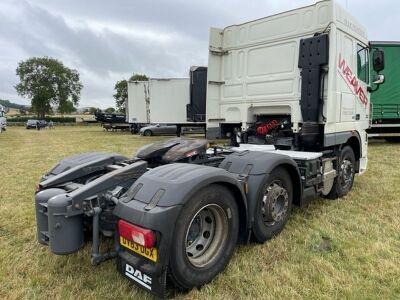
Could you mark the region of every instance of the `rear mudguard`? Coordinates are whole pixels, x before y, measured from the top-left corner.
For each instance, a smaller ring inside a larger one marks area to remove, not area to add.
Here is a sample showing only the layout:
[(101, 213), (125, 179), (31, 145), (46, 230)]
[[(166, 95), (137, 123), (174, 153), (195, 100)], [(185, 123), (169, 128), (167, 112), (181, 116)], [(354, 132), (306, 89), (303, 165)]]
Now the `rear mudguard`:
[(300, 175), (297, 164), (291, 157), (280, 153), (272, 152), (248, 151), (236, 153), (230, 155), (218, 166), (234, 174), (238, 174), (241, 178), (246, 178), (247, 188), (246, 194), (248, 210), (248, 228), (251, 229), (255, 218), (257, 203), (264, 193), (265, 185), (269, 178), (269, 174), (277, 167), (282, 167), (286, 169), (291, 177), (293, 185), (293, 200), (294, 204), (301, 204), (302, 194), (302, 184)]
[[(163, 297), (165, 278), (176, 221), (180, 214), (182, 208), (189, 199), (201, 189), (211, 184), (216, 183), (228, 186), (230, 190), (234, 191), (236, 199), (242, 202), (240, 206), (247, 210), (244, 191), (241, 182), (232, 174), (223, 169), (207, 166), (188, 164), (169, 164), (150, 170), (138, 179), (130, 189), (126, 196), (120, 199), (114, 211), (116, 216), (129, 222), (153, 230), (157, 232), (157, 242), (158, 258), (156, 263), (141, 257), (120, 246), (117, 240), (118, 257), (118, 269), (127, 276), (128, 269), (133, 268), (149, 277), (152, 284), (138, 285), (145, 288), (159, 297)], [(134, 283), (139, 284), (134, 278)]]

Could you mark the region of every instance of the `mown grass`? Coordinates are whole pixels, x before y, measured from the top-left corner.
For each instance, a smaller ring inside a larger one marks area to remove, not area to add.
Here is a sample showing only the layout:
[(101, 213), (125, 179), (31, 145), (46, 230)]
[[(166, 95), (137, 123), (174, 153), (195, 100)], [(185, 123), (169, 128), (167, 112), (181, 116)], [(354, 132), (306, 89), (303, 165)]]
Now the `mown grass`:
[[(337, 201), (318, 199), (306, 207), (294, 209), (291, 219), (282, 234), (267, 243), (238, 247), (227, 269), (211, 283), (198, 290), (183, 294), (171, 289), (170, 296), (185, 299), (221, 298), (230, 299), (285, 299), (289, 298), (324, 299), (400, 299), (400, 144), (393, 144), (377, 141), (369, 144), (369, 168), (366, 174), (357, 177), (353, 190), (348, 196)], [(69, 127), (40, 131), (14, 127), (0, 135), (0, 162), (1, 168), (0, 191), (0, 298), (14, 299), (25, 298), (75, 298), (107, 299), (152, 298), (149, 294), (138, 289), (117, 273), (114, 261), (109, 261), (96, 267), (91, 266), (89, 259), (90, 246), (86, 247), (78, 253), (67, 256), (57, 256), (50, 253), (47, 248), (36, 242), (35, 214), (33, 196), (35, 185), (42, 174), (63, 158), (76, 153), (92, 151), (107, 151), (118, 152), (130, 156), (142, 145), (160, 139), (156, 137), (144, 138), (127, 133), (103, 132), (100, 127)]]

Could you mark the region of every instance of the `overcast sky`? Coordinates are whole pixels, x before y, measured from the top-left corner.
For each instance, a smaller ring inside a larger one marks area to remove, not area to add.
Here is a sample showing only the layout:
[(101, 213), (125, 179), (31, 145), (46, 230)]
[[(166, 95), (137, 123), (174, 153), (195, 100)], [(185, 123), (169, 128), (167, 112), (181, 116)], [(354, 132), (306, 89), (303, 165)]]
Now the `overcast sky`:
[[(251, 20), (316, 2), (311, 0), (185, 0), (95, 0), (0, 0), (0, 99), (7, 99), (22, 104), (29, 104), (30, 100), (21, 98), (15, 93), (14, 86), (17, 82), (15, 72), (18, 62), (33, 56), (49, 56), (61, 60), (66, 66), (79, 70), (83, 87), (80, 103), (80, 107), (93, 106), (103, 108), (114, 106), (113, 88), (116, 81), (129, 78), (132, 73), (141, 73), (153, 77), (187, 77), (190, 65), (207, 65), (208, 47), (208, 33), (210, 27), (223, 27)], [(374, 1), (370, 0), (338, 0), (340, 4), (345, 7), (367, 28), (370, 40), (400, 40), (400, 2), (393, 0)]]

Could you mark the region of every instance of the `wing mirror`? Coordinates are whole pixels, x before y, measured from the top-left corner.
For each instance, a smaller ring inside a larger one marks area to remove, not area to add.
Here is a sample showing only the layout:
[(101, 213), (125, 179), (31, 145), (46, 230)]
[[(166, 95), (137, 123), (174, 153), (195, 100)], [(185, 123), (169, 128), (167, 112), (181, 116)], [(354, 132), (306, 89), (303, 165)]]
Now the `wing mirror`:
[(381, 49), (376, 49), (373, 53), (373, 69), (378, 73), (383, 70), (384, 70), (384, 51), (380, 50)]

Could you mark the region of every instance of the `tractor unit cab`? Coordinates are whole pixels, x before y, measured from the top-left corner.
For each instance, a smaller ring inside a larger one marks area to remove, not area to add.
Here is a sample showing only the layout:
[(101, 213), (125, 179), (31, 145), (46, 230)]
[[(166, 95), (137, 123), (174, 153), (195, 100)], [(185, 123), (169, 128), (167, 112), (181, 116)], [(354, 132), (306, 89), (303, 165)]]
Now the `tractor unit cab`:
[[(370, 116), (370, 100), (369, 89), (371, 82), (369, 64), (369, 47), (366, 30), (347, 12), (333, 1), (320, 1), (313, 5), (297, 9), (238, 25), (229, 26), (224, 29), (211, 28), (210, 34), (207, 101), (207, 128), (208, 138), (231, 137), (233, 144), (245, 143), (272, 144), (281, 149), (316, 151), (322, 151), (345, 143), (353, 137), (360, 160), (360, 171), (365, 170), (367, 161), (367, 139), (365, 131), (369, 126)], [(383, 53), (377, 49), (375, 54), (374, 69), (380, 69), (379, 63), (383, 64)], [(374, 82), (383, 83), (383, 75), (379, 76)]]
[(4, 108), (1, 104), (0, 107), (0, 134), (3, 131), (5, 131), (7, 126), (6, 115), (6, 113)]

